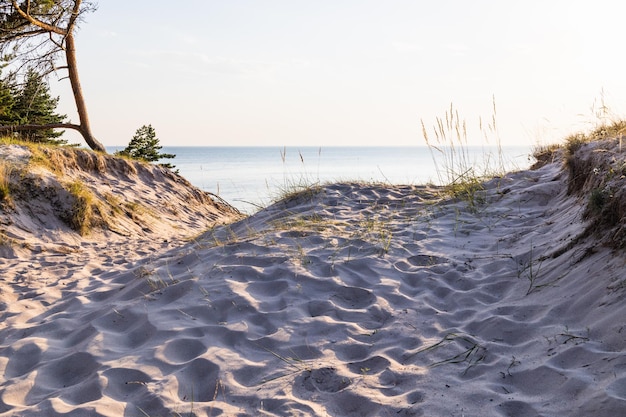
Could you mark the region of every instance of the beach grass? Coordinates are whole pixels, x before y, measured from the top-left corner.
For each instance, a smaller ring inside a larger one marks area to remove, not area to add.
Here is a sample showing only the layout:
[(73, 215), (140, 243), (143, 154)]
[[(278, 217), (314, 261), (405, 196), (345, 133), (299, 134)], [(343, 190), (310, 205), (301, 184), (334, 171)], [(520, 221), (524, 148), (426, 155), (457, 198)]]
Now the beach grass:
[(487, 145), (495, 146), (496, 153), (491, 152), (484, 152), (482, 156), (483, 160), (479, 161), (472, 157), (469, 147), (470, 137), (468, 123), (451, 104), (443, 117), (437, 117), (432, 130), (427, 129), (423, 119), (421, 123), (423, 136), (430, 151), (437, 175), (439, 184), (443, 186), (444, 194), (467, 201), (470, 210), (475, 211), (484, 201), (483, 190), (483, 184), (485, 180), (503, 175), (506, 171), (502, 149), (496, 122), (496, 106), (494, 97), (492, 115), (489, 122), (485, 124), (482, 118), (478, 119), (478, 129), (474, 135), (482, 138)]
[(10, 177), (13, 169), (9, 164), (3, 161), (0, 161), (0, 202), (10, 203), (11, 199), (11, 184)]
[(95, 205), (96, 199), (92, 192), (87, 188), (83, 182), (77, 180), (68, 184), (67, 186), (67, 190), (74, 200), (69, 218), (69, 223), (72, 228), (83, 236), (88, 234), (92, 226), (95, 219)]

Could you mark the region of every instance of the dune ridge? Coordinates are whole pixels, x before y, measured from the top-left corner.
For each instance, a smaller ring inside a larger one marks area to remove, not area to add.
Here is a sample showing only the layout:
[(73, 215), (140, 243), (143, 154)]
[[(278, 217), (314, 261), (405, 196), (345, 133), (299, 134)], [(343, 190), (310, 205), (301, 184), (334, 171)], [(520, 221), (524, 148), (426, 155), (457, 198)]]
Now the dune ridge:
[[(624, 256), (620, 244), (622, 219), (604, 221), (606, 213), (620, 213), (612, 205), (621, 193), (620, 175), (609, 174), (626, 159), (615, 140), (586, 145), (577, 151), (576, 158), (600, 158), (582, 170), (558, 161), (534, 170), (513, 173), (487, 182), (475, 208), (460, 199), (441, 198), (440, 190), (432, 187), (342, 183), (327, 185), (289, 197), (249, 217), (214, 227), (188, 242), (161, 242), (148, 250), (127, 242), (127, 250), (113, 250), (103, 239), (82, 243), (81, 251), (58, 253), (43, 251), (26, 256), (19, 252), (3, 266), (0, 282), (0, 416), (257, 416), (614, 416), (626, 414), (626, 350)], [(602, 203), (589, 197), (597, 189), (613, 190)]]
[(82, 244), (121, 243), (143, 239), (146, 243), (154, 240), (165, 241), (199, 233), (216, 224), (231, 222), (241, 217), (240, 213), (218, 197), (194, 187), (182, 177), (163, 167), (80, 149), (42, 146), (4, 145), (0, 147), (0, 174), (7, 186), (6, 196), (0, 199), (0, 237), (3, 243), (3, 256), (14, 257), (19, 253), (27, 256), (33, 251), (57, 250), (63, 252), (78, 250)]

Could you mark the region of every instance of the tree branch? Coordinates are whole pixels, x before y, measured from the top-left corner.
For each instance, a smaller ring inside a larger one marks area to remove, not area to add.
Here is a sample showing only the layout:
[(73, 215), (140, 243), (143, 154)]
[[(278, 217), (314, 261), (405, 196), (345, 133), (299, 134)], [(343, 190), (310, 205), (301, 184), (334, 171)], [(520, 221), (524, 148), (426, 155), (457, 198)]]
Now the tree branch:
[(76, 124), (68, 123), (51, 123), (53, 124), (37, 125), (18, 125), (0, 126), (0, 133), (9, 132), (18, 132), (28, 130), (34, 130), (57, 129), (71, 129), (81, 131), (81, 126)]
[[(33, 25), (41, 28), (49, 32), (56, 33), (63, 36), (67, 35), (68, 31), (56, 26), (53, 26), (34, 18), (28, 13), (22, 10), (18, 4), (16, 0), (11, 0), (13, 6), (16, 10), (19, 15)], [(27, 12), (30, 8), (30, 1), (27, 1)], [(78, 5), (81, 1), (77, 1)]]

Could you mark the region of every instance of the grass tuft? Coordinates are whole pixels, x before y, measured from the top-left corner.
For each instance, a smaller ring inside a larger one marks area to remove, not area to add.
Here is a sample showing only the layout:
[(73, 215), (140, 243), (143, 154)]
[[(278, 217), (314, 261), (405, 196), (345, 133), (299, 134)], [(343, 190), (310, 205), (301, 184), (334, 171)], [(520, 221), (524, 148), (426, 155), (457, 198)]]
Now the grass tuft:
[(11, 184), (10, 178), (12, 171), (12, 167), (8, 164), (0, 160), (0, 202), (9, 203), (11, 202), (11, 188), (10, 184)]
[(487, 152), (483, 154), (483, 161), (478, 161), (471, 155), (468, 144), (468, 126), (466, 121), (460, 117), (458, 112), (451, 103), (443, 118), (436, 118), (436, 124), (430, 134), (423, 121), (421, 122), (423, 135), (432, 157), (440, 185), (443, 185), (446, 194), (467, 201), (470, 209), (474, 210), (484, 202), (483, 189), (484, 181), (504, 174), (506, 170), (496, 123), (496, 107), (494, 98), (492, 116), (490, 122), (485, 125), (480, 117), (478, 122), (479, 134), (488, 144), (493, 141), (495, 145), (497, 154)]
[(92, 192), (80, 181), (75, 181), (67, 185), (67, 190), (74, 200), (69, 218), (69, 223), (72, 228), (83, 236), (88, 235), (95, 220), (95, 214), (94, 210), (95, 206), (95, 198)]
[(546, 165), (554, 162), (558, 160), (561, 156), (561, 151), (563, 148), (563, 146), (559, 144), (553, 144), (549, 145), (539, 145), (534, 148), (532, 152), (532, 156), (536, 161), (531, 167), (530, 169), (535, 170), (540, 168)]
[(287, 204), (296, 201), (300, 202), (305, 201), (309, 201), (322, 191), (322, 187), (317, 183), (311, 184), (304, 182), (298, 183), (290, 183), (285, 185), (280, 191), (277, 201), (281, 201)]

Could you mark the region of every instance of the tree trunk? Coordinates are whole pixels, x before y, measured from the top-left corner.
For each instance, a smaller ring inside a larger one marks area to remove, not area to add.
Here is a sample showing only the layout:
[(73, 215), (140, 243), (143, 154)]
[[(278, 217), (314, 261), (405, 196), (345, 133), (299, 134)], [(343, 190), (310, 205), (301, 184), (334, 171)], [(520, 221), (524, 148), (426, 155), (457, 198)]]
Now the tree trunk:
[(65, 41), (66, 51), (66, 58), (69, 77), (76, 105), (80, 123), (80, 128), (79, 130), (87, 144), (91, 149), (107, 153), (106, 149), (92, 134), (88, 115), (78, 74), (77, 67), (74, 38), (73, 34), (71, 31), (67, 35)]

